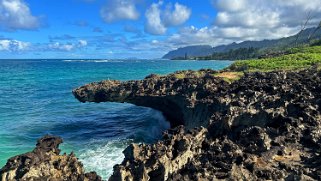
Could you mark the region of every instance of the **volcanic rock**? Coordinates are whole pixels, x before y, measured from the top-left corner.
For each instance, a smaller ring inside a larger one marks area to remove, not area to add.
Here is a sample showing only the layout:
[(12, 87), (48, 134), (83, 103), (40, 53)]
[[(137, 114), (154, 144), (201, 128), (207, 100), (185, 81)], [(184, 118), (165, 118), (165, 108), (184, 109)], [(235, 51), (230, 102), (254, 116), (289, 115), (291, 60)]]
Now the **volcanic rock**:
[(59, 145), (64, 141), (59, 137), (47, 135), (37, 141), (36, 147), (33, 151), (10, 158), (4, 167), (0, 171), (0, 179), (3, 181), (14, 181), (45, 180), (56, 181), (60, 180), (81, 181), (100, 181), (101, 177), (96, 174), (95, 172), (85, 173), (83, 166), (78, 160), (73, 153), (66, 155), (67, 154), (59, 155), (60, 153)]
[[(150, 107), (161, 111), (171, 124), (171, 128), (165, 132), (161, 140), (153, 144), (131, 144), (124, 151), (125, 158), (122, 163), (115, 165), (110, 181), (163, 180), (185, 181), (190, 180), (321, 180), (321, 73), (315, 68), (304, 70), (292, 71), (258, 72), (244, 73), (243, 77), (231, 83), (217, 76), (218, 72), (211, 70), (189, 71), (181, 71), (166, 76), (152, 75), (148, 76), (143, 80), (122, 82), (118, 81), (105, 81), (93, 83), (78, 88), (73, 91), (74, 96), (81, 102), (126, 102), (142, 106)], [(11, 158), (6, 165), (0, 172), (1, 178), (5, 180), (26, 180), (30, 179), (55, 180), (101, 180), (95, 173), (85, 174), (82, 167), (73, 154), (69, 155), (59, 155), (58, 145), (62, 142), (60, 138), (52, 137), (45, 137), (39, 141), (35, 150), (31, 152)]]
[(131, 145), (124, 152), (125, 158), (122, 163), (114, 167), (114, 172), (110, 180), (230, 180), (321, 180), (321, 131), (321, 74), (316, 68), (299, 71), (257, 72), (247, 73), (239, 80), (229, 83), (219, 77), (215, 77), (216, 71), (207, 70), (193, 71), (183, 71), (165, 76), (150, 75), (143, 80), (122, 82), (116, 81), (105, 81), (86, 85), (72, 91), (76, 98), (82, 102), (103, 102), (107, 101), (118, 102), (127, 102), (142, 106), (150, 107), (162, 111), (170, 122), (173, 129), (164, 134), (163, 140), (151, 145)]

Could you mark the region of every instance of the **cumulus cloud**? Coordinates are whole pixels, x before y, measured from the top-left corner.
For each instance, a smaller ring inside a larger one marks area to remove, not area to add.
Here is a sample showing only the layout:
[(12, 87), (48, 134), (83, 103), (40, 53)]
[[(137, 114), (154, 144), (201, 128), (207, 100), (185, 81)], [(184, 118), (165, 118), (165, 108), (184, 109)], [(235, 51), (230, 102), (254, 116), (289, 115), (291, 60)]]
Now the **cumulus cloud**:
[(172, 6), (173, 5), (169, 4), (164, 12), (163, 19), (165, 27), (166, 26), (177, 26), (182, 24), (188, 20), (191, 14), (191, 10), (185, 6), (178, 3), (175, 3), (174, 8), (174, 10), (172, 10)]
[(139, 17), (139, 13), (136, 8), (134, 0), (108, 0), (105, 5), (101, 8), (100, 13), (101, 16), (105, 22), (109, 23), (114, 22), (120, 20), (137, 20)]
[(67, 43), (69, 44), (65, 44), (58, 42), (54, 42), (56, 43), (49, 44), (48, 47), (50, 50), (54, 50), (65, 51), (70, 51), (74, 49), (74, 45)]
[(191, 27), (187, 27), (183, 28), (178, 32), (170, 36), (166, 41), (166, 42), (170, 44), (175, 48), (183, 46), (193, 45), (206, 44), (210, 45), (217, 44), (222, 44), (227, 42), (227, 39), (220, 37), (218, 33), (216, 33), (216, 29), (214, 28), (209, 27), (197, 28), (193, 26), (189, 26)]
[(145, 31), (151, 34), (156, 35), (160, 35), (165, 33), (167, 29), (166, 28), (161, 19), (161, 10), (158, 8), (162, 5), (161, 1), (160, 3), (153, 3), (150, 7), (146, 12), (145, 15), (147, 20), (145, 26)]
[(79, 40), (78, 43), (78, 47), (83, 47), (87, 46), (87, 41), (85, 40)]
[(181, 28), (178, 32), (169, 36), (164, 42), (171, 44), (173, 48), (184, 46), (193, 45), (206, 44), (214, 46), (248, 40), (252, 40), (275, 39), (290, 36), (296, 34), (300, 29), (301, 25), (306, 19), (308, 12), (313, 17), (308, 26), (317, 26), (319, 21), (321, 20), (321, 0), (310, 0), (307, 4), (307, 0), (294, 0), (288, 1), (272, 0), (268, 1), (260, 0), (213, 0), (212, 3), (217, 11), (217, 15), (213, 24), (206, 27), (195, 27), (193, 26)]
[(151, 4), (151, 5), (147, 10), (145, 14), (146, 18), (145, 28), (145, 32), (155, 35), (161, 35), (166, 33), (168, 27), (181, 25), (182, 24), (186, 22), (189, 18), (191, 14), (191, 10), (187, 7), (178, 3), (175, 3), (174, 8), (172, 4), (167, 4), (165, 9), (162, 9), (163, 3), (161, 0), (160, 2)]
[(16, 40), (3, 39), (1, 40), (0, 41), (0, 51), (1, 51), (18, 52), (26, 50), (29, 48), (30, 44), (29, 42), (25, 42)]
[(33, 16), (31, 13), (30, 9), (26, 3), (22, 0), (0, 0), (0, 28), (8, 31), (12, 31), (20, 29), (24, 29), (28, 30), (37, 29), (40, 25), (40, 21), (39, 17)]
[(62, 43), (58, 42), (50, 43), (48, 46), (48, 50), (53, 51), (73, 51), (73, 50), (82, 48), (87, 46), (88, 44), (86, 40), (80, 40), (76, 43)]
[[(299, 29), (302, 22), (306, 20), (307, 13), (310, 13), (314, 18), (310, 23), (312, 25), (321, 19), (321, 0), (311, 0), (308, 2), (304, 0), (298, 0), (284, 1), (276, 0), (264, 1), (260, 0), (256, 1), (248, 0), (216, 0), (214, 3), (218, 9), (218, 13), (216, 18), (215, 25), (227, 33), (236, 29), (240, 31), (244, 30), (250, 32), (249, 36), (256, 36), (263, 38), (265, 37), (270, 38), (274, 38), (275, 36), (273, 32), (278, 32), (280, 37), (291, 35)], [(248, 34), (244, 34), (244, 38), (248, 38)], [(259, 36), (258, 33), (263, 33)]]

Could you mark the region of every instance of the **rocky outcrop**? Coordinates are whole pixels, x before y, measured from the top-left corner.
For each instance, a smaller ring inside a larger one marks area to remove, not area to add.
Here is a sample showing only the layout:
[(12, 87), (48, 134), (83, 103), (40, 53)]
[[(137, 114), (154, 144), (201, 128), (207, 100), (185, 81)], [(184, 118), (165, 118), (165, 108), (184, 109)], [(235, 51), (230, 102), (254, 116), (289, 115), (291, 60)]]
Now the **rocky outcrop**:
[(126, 102), (141, 106), (150, 107), (162, 111), (164, 115), (170, 122), (173, 127), (180, 125), (184, 125), (188, 128), (193, 128), (197, 126), (207, 126), (209, 120), (214, 112), (219, 111), (224, 107), (217, 98), (210, 100), (205, 98), (215, 92), (220, 92), (220, 86), (229, 84), (220, 78), (214, 78), (214, 76), (217, 72), (213, 70), (202, 70), (197, 72), (193, 71), (182, 71), (166, 76), (150, 75), (143, 80), (122, 82), (109, 80), (86, 85), (74, 90), (73, 93), (78, 100), (82, 102)]
[[(73, 91), (76, 98), (82, 102), (102, 102), (107, 101), (132, 103), (137, 105), (151, 107), (162, 111), (171, 123), (172, 128), (164, 133), (163, 139), (153, 144), (133, 144), (124, 150), (125, 158), (122, 163), (115, 165), (113, 174), (109, 179), (110, 181), (131, 180), (238, 180), (321, 180), (321, 73), (315, 68), (293, 72), (263, 72), (245, 73), (241, 79), (230, 83), (218, 76), (218, 72), (210, 70), (176, 72), (167, 76), (150, 75), (143, 80), (122, 82), (116, 81), (105, 81), (88, 84)], [(0, 176), (4, 180), (101, 180), (95, 173), (85, 174), (82, 167), (73, 154), (69, 155), (59, 155), (58, 146), (62, 139), (55, 137), (46, 137), (38, 141), (35, 151), (11, 158), (5, 167), (1, 169)]]
[(95, 172), (85, 173), (83, 166), (78, 160), (73, 153), (66, 155), (67, 154), (60, 155), (60, 150), (58, 147), (62, 140), (60, 137), (50, 136), (48, 135), (38, 140), (36, 147), (33, 151), (10, 158), (4, 167), (0, 171), (0, 179), (3, 181), (18, 181), (41, 180), (60, 181), (64, 180), (81, 181), (100, 181), (101, 177), (96, 174)]
[(144, 80), (123, 82), (115, 81), (105, 81), (86, 85), (73, 91), (76, 98), (83, 102), (89, 101), (96, 102), (110, 101), (121, 102), (127, 102), (142, 106), (148, 106), (162, 111), (172, 124), (173, 129), (164, 134), (164, 139), (152, 145), (131, 145), (124, 152), (125, 158), (122, 163), (114, 167), (114, 172), (110, 180), (255, 180), (321, 180), (321, 174), (321, 113), (321, 73), (315, 69), (293, 72), (276, 72), (246, 73), (241, 79), (230, 84), (222, 79), (215, 76), (217, 72), (209, 70), (179, 72), (163, 77), (154, 75), (148, 76)]
[(117, 165), (114, 167), (115, 171), (109, 180), (166, 180), (172, 177), (177, 171), (181, 169), (195, 157), (202, 148), (202, 143), (206, 136), (207, 130), (204, 128), (194, 129), (188, 132), (181, 125), (174, 130), (167, 131), (164, 136), (164, 140), (152, 145), (139, 145), (133, 144), (124, 150), (125, 159), (121, 165)]

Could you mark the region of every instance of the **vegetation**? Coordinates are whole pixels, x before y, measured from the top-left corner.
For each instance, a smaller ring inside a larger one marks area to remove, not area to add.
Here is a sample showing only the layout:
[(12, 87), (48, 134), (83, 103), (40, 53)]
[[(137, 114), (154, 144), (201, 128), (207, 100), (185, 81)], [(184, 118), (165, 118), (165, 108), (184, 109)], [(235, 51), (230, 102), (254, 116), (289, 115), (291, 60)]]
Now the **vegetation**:
[(172, 74), (175, 78), (179, 79), (190, 78), (197, 78), (205, 76), (205, 72), (201, 71), (177, 71), (179, 72), (174, 72), (176, 73)]
[(212, 75), (215, 77), (220, 77), (224, 79), (222, 80), (226, 80), (225, 81), (230, 83), (236, 80), (238, 80), (245, 74), (242, 72), (222, 72)]
[(289, 49), (290, 54), (285, 54), (280, 56), (268, 58), (249, 60), (237, 61), (227, 68), (232, 71), (262, 71), (285, 70), (292, 70), (306, 68), (317, 64), (321, 64), (321, 46), (310, 46), (312, 47), (307, 47), (293, 48)]
[(259, 50), (260, 49), (251, 47), (249, 48), (244, 48), (232, 49), (227, 52), (221, 52), (213, 53), (212, 55), (203, 57), (199, 57), (196, 59), (201, 60), (240, 60), (256, 58), (259, 56)]
[(273, 40), (251, 41), (246, 41), (238, 43), (234, 43), (226, 45), (222, 45), (214, 47), (201, 45), (199, 46), (192, 46), (180, 48), (169, 52), (163, 58), (169, 59), (184, 60), (188, 59), (195, 60), (202, 60), (215, 59), (222, 60), (226, 59), (231, 60), (236, 60), (249, 59), (261, 57), (261, 55), (270, 54), (279, 54), (278, 52), (285, 50), (292, 47), (295, 47), (307, 44), (321, 45), (321, 22), (317, 27), (311, 28), (302, 27), (300, 32), (295, 35), (278, 39)]

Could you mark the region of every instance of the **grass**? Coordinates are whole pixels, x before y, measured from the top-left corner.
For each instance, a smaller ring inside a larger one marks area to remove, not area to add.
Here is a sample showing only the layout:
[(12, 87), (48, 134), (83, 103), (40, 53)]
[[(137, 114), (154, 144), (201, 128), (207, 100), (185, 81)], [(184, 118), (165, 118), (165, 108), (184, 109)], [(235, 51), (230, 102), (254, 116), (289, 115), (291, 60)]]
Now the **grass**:
[(185, 74), (183, 73), (178, 73), (173, 75), (178, 79), (184, 79), (185, 78)]
[(178, 79), (191, 78), (197, 78), (202, 77), (206, 74), (204, 72), (200, 71), (179, 71), (181, 72), (177, 72), (172, 75), (176, 76), (174, 77)]
[(222, 72), (212, 75), (215, 77), (220, 77), (224, 79), (222, 80), (226, 80), (225, 81), (230, 83), (236, 80), (238, 80), (245, 74), (242, 72)]
[(231, 83), (236, 80), (238, 80), (245, 74), (242, 72), (222, 72), (212, 73), (214, 72), (209, 72), (202, 70), (198, 70), (200, 71), (180, 71), (170, 75), (173, 76), (177, 79), (192, 78), (200, 78), (205, 76), (218, 77), (222, 78), (225, 81)]
[[(231, 83), (234, 81), (239, 80), (244, 74), (244, 72), (264, 71), (265, 72), (269, 71), (282, 70), (298, 70), (308, 68), (312, 66), (321, 64), (321, 46), (305, 46), (303, 47), (293, 48), (286, 50), (291, 54), (281, 55), (276, 57), (260, 59), (246, 60), (235, 61), (234, 63), (224, 70), (217, 73), (209, 73), (209, 75), (222, 78), (225, 82)], [(196, 78), (205, 76), (207, 73), (203, 71), (181, 71), (171, 74), (178, 79), (191, 78)], [(321, 70), (321, 66), (318, 66), (318, 70)]]
[(233, 71), (262, 71), (285, 70), (296, 70), (310, 67), (317, 64), (321, 64), (321, 46), (315, 46), (313, 47), (309, 47), (293, 48), (290, 50), (293, 54), (284, 55), (277, 57), (261, 59), (249, 60), (235, 61), (232, 65), (228, 67), (228, 70)]

